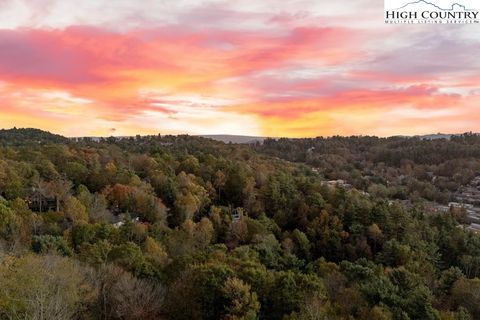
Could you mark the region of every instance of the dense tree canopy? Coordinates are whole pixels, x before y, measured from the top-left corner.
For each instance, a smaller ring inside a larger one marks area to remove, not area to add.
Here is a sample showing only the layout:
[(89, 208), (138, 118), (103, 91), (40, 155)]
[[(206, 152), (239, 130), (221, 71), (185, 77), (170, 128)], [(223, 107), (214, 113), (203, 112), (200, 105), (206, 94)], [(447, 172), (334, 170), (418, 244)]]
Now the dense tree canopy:
[[(36, 130), (17, 129), (0, 132), (0, 319), (358, 319), (475, 319), (480, 317), (480, 237), (459, 225), (458, 213), (432, 214), (424, 209), (424, 201), (448, 202), (452, 192), (480, 173), (480, 137), (467, 134), (447, 140), (423, 140), (416, 138), (395, 138), (383, 139), (368, 137), (266, 140), (265, 144), (247, 145), (228, 144), (191, 136), (158, 136), (98, 139), (68, 139)], [(342, 179), (352, 184), (353, 188), (325, 183), (332, 179)]]

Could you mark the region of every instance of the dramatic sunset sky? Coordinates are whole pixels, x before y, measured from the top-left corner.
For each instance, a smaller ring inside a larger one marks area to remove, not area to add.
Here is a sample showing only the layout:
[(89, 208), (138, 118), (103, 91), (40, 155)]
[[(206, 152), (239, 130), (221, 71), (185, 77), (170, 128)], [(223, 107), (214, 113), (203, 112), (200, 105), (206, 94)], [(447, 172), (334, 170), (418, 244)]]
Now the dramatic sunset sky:
[(383, 0), (249, 0), (227, 1), (173, 0), (0, 0), (0, 128), (35, 127), (70, 136), (91, 136), (182, 133), (197, 134), (235, 134), (265, 136), (301, 136), (371, 134), (383, 136), (480, 131), (480, 25), (384, 25), (383, 20)]

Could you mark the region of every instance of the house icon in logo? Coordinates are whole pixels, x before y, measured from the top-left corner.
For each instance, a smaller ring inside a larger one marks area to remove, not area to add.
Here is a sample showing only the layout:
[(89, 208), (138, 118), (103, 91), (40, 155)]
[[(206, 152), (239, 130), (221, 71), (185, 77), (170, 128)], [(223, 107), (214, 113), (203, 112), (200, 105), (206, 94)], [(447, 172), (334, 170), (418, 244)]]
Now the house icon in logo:
[(469, 9), (464, 5), (460, 4), (456, 2), (450, 5), (450, 7), (445, 8), (440, 6), (440, 5), (433, 3), (429, 1), (422, 0), (418, 0), (418, 1), (409, 2), (404, 5), (400, 7), (395, 9), (396, 10), (402, 10), (407, 9), (411, 10), (411, 9), (415, 10), (419, 8), (420, 7), (424, 8), (425, 7), (430, 7), (431, 9), (445, 11), (473, 11), (473, 9)]

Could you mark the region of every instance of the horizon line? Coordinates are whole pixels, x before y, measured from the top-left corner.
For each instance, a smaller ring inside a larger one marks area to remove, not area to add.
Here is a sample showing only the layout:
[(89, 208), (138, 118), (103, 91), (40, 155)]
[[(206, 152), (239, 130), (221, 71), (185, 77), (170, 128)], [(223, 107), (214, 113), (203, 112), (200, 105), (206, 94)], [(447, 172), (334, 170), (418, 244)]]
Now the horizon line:
[(87, 135), (70, 136), (57, 133), (39, 128), (31, 127), (17, 127), (16, 126), (9, 128), (0, 128), (0, 131), (33, 129), (64, 137), (69, 139), (92, 138), (127, 138), (139, 136), (143, 137), (162, 136), (176, 136), (209, 137), (240, 137), (258, 139), (311, 139), (320, 138), (343, 137), (365, 137), (388, 138), (394, 138), (396, 137), (409, 138), (435, 136), (459, 136), (469, 134), (480, 135), (480, 132), (469, 131), (461, 133), (444, 133), (440, 132), (410, 135), (406, 134), (398, 134), (383, 136), (368, 134), (357, 134), (345, 135), (337, 134), (329, 135), (307, 136), (299, 137), (277, 136), (240, 135), (234, 134), (209, 134), (171, 133), (163, 134), (159, 132), (155, 134), (146, 134), (124, 135), (89, 136)]

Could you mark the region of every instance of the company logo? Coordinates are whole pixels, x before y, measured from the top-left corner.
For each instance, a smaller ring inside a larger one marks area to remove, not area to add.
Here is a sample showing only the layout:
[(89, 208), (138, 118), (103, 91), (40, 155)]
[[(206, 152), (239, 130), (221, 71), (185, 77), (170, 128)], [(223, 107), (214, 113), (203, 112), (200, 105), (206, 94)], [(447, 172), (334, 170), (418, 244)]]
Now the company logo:
[(385, 23), (392, 24), (465, 24), (480, 23), (480, 1), (476, 0), (385, 0)]

